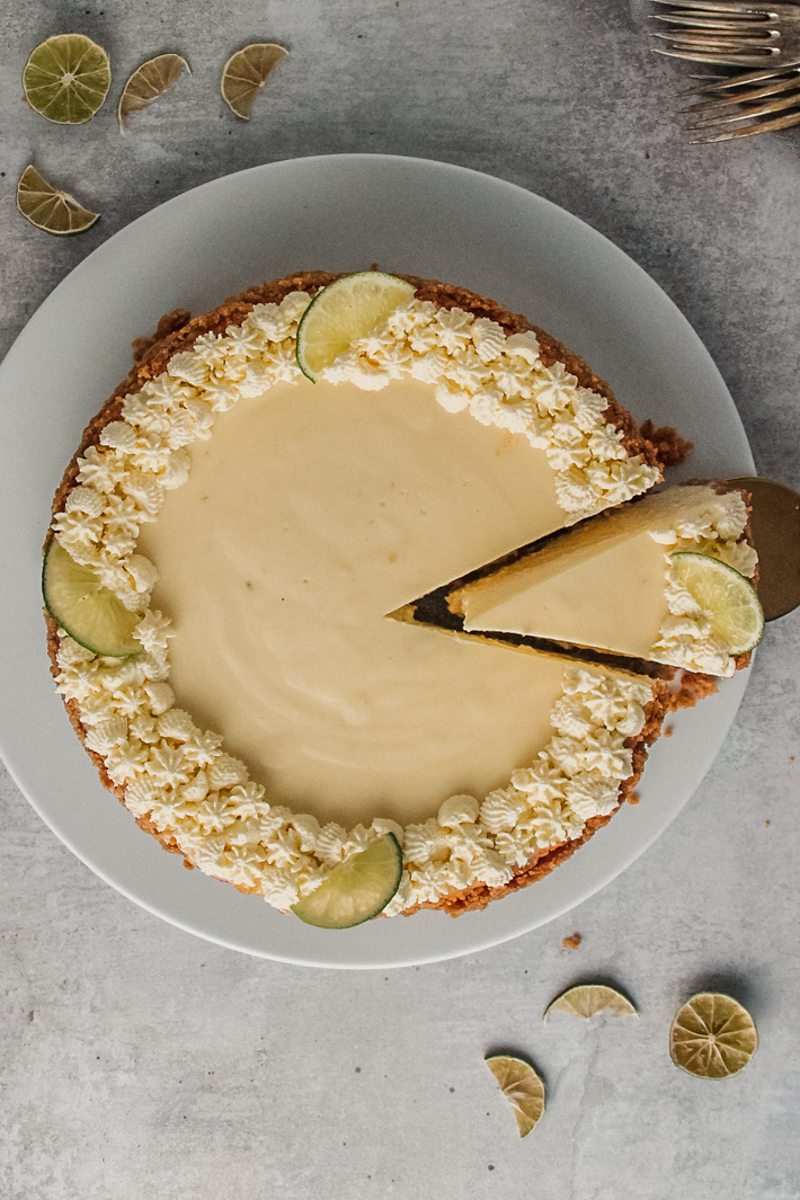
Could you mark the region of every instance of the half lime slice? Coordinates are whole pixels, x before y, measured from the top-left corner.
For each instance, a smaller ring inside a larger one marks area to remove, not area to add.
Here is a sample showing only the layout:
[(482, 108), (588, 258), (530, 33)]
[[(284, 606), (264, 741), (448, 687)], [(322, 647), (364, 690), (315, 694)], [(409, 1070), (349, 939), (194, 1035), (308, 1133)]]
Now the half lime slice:
[(707, 616), (716, 635), (726, 643), (732, 655), (742, 654), (753, 649), (761, 639), (764, 629), (764, 614), (755, 589), (750, 581), (733, 568), (713, 557), (695, 552), (675, 552), (669, 556), (675, 577), (697, 602)]
[(402, 873), (402, 851), (396, 837), (388, 832), (344, 862), (335, 866), (321, 884), (315, 890), (292, 906), (292, 911), (305, 923), (328, 929), (343, 929), (358, 925), (381, 913), (398, 890)]
[(144, 62), (129, 76), (118, 103), (117, 114), (119, 129), (122, 134), (131, 115), (146, 109), (157, 99), (170, 89), (185, 71), (191, 73), (189, 65), (184, 57), (175, 53), (163, 53)]
[(485, 1059), (486, 1065), (494, 1076), (500, 1088), (513, 1110), (520, 1137), (525, 1137), (533, 1130), (543, 1114), (545, 1106), (545, 1090), (543, 1082), (529, 1062), (514, 1056), (504, 1055), (495, 1055)]
[(18, 180), (16, 199), (18, 209), (23, 216), (37, 228), (58, 236), (66, 236), (82, 232), (92, 227), (101, 215), (88, 209), (67, 192), (54, 186), (46, 180), (33, 165), (29, 163)]
[(227, 105), (236, 116), (244, 120), (250, 120), (253, 103), (276, 64), (288, 55), (288, 51), (283, 47), (274, 43), (253, 43), (232, 55), (224, 66), (221, 81), (221, 94)]
[(134, 639), (133, 632), (142, 615), (127, 609), (115, 594), (101, 584), (97, 572), (87, 566), (76, 563), (59, 542), (53, 538), (45, 555), (42, 580), (43, 594), (47, 610), (60, 627), (78, 643), (97, 654), (112, 657), (125, 657), (141, 652), (142, 646)]
[(543, 1015), (545, 1022), (552, 1013), (567, 1013), (587, 1020), (598, 1013), (605, 1013), (615, 1017), (630, 1015), (637, 1015), (634, 1005), (623, 995), (615, 989), (603, 984), (581, 984), (573, 987), (562, 993), (549, 1004)]
[(366, 271), (344, 277), (331, 283), (316, 295), (307, 309), (298, 327), (296, 352), (297, 362), (304, 374), (313, 381), (357, 340), (376, 332), (396, 309), (414, 296), (415, 288), (403, 279), (377, 271)]

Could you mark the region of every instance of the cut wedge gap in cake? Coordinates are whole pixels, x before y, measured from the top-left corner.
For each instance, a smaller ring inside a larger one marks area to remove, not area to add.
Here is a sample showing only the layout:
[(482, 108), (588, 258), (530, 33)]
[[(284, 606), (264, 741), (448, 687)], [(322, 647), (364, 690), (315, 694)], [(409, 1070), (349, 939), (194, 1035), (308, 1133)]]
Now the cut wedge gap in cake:
[(744, 663), (763, 632), (763, 617), (754, 588), (758, 562), (750, 531), (748, 493), (715, 480), (667, 489), (534, 542), (397, 610), (392, 617), (439, 626), (457, 634), (509, 642), (532, 652), (567, 653), (599, 662), (616, 662), (647, 674), (679, 667), (716, 676), (729, 676)]

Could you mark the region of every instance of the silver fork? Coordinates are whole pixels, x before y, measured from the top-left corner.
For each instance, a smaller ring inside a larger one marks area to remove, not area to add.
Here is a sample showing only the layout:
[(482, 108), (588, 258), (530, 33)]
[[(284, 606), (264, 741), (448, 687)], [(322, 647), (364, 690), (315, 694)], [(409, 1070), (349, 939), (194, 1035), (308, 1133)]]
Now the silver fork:
[(689, 116), (687, 130), (696, 144), (731, 140), (800, 125), (800, 63), (776, 71), (766, 70), (739, 74), (718, 79), (708, 75), (698, 87), (687, 90), (684, 95), (704, 97), (682, 111)]
[(800, 62), (800, 3), (736, 0), (651, 0), (666, 11), (650, 13), (650, 19), (665, 27), (653, 32), (652, 36), (665, 44), (652, 48), (663, 55), (701, 63), (773, 69)]

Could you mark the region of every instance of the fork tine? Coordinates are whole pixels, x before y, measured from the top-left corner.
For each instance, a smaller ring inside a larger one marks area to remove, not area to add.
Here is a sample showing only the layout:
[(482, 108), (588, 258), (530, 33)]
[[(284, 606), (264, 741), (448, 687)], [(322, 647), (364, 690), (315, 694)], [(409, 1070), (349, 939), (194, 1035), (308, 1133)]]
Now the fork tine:
[(755, 55), (743, 52), (724, 52), (720, 53), (695, 51), (691, 52), (685, 49), (676, 48), (672, 49), (655, 46), (651, 49), (664, 56), (676, 58), (686, 61), (697, 62), (718, 65), (725, 65), (746, 67), (750, 66), (754, 67), (761, 66), (766, 60), (765, 53)]
[(738, 35), (744, 32), (764, 33), (768, 25), (767, 19), (751, 20), (739, 18), (714, 17), (703, 14), (688, 16), (656, 13), (649, 15), (648, 20), (665, 23), (676, 30), (683, 28), (710, 31), (730, 32)]
[(768, 2), (764, 5), (743, 3), (738, 0), (651, 0), (651, 2), (667, 6), (674, 9), (712, 14), (723, 14), (731, 16), (741, 15), (750, 17), (760, 14), (767, 15), (773, 8)]
[(748, 106), (744, 111), (722, 112), (717, 111), (706, 115), (702, 114), (697, 114), (694, 121), (687, 126), (690, 131), (696, 132), (719, 125), (731, 124), (755, 117), (774, 114), (791, 109), (800, 111), (800, 92), (786, 97), (775, 100), (769, 98), (761, 105)]
[(681, 90), (678, 94), (682, 96), (703, 95), (718, 93), (767, 80), (782, 78), (786, 76), (787, 72), (791, 72), (794, 79), (800, 76), (800, 68), (796, 65), (783, 68), (769, 68), (762, 70), (720, 77), (710, 73), (705, 76), (692, 76), (696, 79), (703, 79), (709, 81), (698, 86)]
[(746, 85), (761, 82), (765, 79), (778, 79), (786, 77), (787, 72), (792, 72), (792, 77), (797, 78), (800, 73), (800, 66), (766, 67), (764, 71), (741, 71), (733, 76), (718, 76), (710, 73), (705, 76), (690, 76), (690, 79), (701, 79), (709, 81), (700, 84), (695, 88), (685, 88), (678, 92), (678, 96), (708, 96), (713, 95), (717, 92), (727, 91), (731, 88), (741, 88)]
[(650, 36), (662, 40), (670, 42), (677, 46), (684, 46), (690, 49), (704, 49), (709, 48), (738, 51), (741, 47), (769, 53), (774, 45), (779, 41), (779, 36), (775, 31), (756, 36), (739, 36), (731, 34), (721, 34), (710, 31), (693, 30), (689, 31), (673, 30), (668, 32), (651, 31)]
[(788, 128), (800, 125), (800, 112), (794, 112), (768, 121), (758, 122), (752, 125), (729, 130), (716, 134), (708, 134), (690, 139), (691, 144), (707, 144), (735, 139)]
[(681, 111), (685, 114), (722, 111), (730, 107), (749, 103), (766, 97), (773, 96), (786, 92), (796, 92), (800, 101), (800, 78), (796, 77), (778, 80), (742, 91), (720, 95), (688, 106)]
[(792, 20), (800, 19), (800, 3), (794, 0), (733, 0), (650, 0), (654, 4), (659, 4), (678, 11), (701, 12), (726, 15), (732, 17), (741, 16), (745, 18), (786, 18)]

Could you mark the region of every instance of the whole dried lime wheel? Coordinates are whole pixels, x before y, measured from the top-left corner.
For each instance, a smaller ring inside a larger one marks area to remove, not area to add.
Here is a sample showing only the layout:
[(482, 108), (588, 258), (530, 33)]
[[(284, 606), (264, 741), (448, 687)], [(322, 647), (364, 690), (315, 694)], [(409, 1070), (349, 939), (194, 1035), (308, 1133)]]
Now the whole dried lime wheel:
[(729, 1077), (739, 1073), (745, 1068), (756, 1051), (758, 1040), (756, 1028), (751, 1016), (741, 1004), (730, 996), (719, 993), (699, 993), (691, 997), (677, 1012), (670, 1031), (670, 1051), (673, 1061), (685, 1071), (699, 1077), (716, 1079)]
[(25, 97), (30, 107), (50, 121), (70, 125), (82, 124), (92, 119), (104, 103), (110, 87), (111, 77), (109, 58), (105, 50), (85, 35), (72, 33), (53, 36), (41, 43), (32, 51), (24, 68), (22, 81)]

